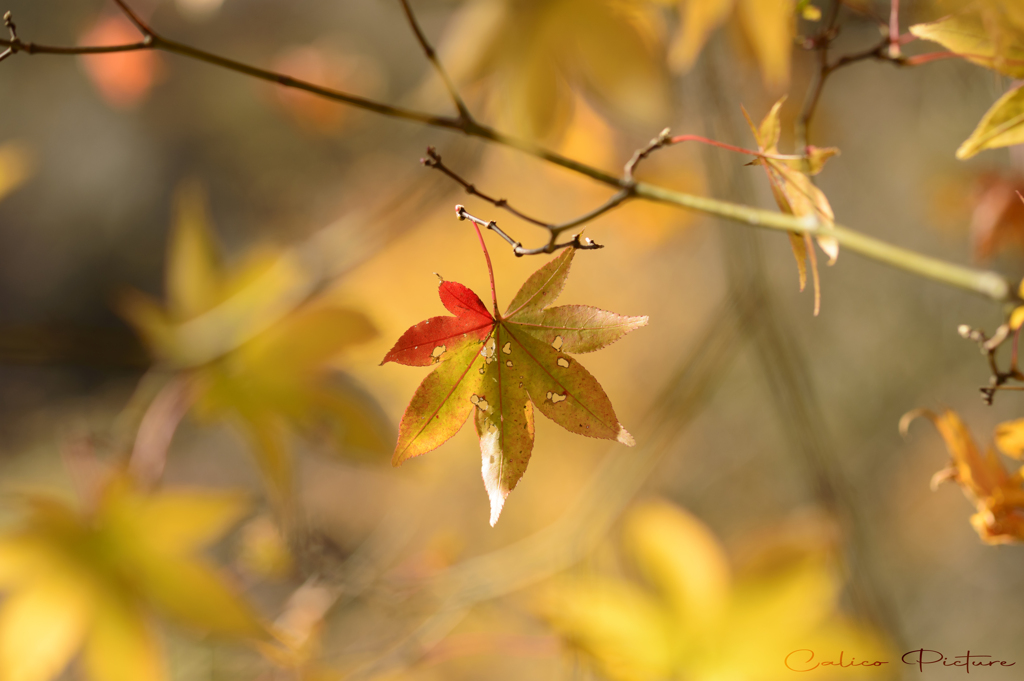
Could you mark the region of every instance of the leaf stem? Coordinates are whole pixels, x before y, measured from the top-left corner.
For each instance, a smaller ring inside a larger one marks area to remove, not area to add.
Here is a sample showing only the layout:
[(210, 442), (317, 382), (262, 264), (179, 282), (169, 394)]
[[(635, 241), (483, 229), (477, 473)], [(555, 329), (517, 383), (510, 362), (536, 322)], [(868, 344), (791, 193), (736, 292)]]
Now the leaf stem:
[[(495, 319), (501, 319), (499, 308), (496, 295), (496, 290), (492, 262), (490, 258), (489, 253), (476, 219), (470, 219), (478, 236), (479, 242), (485, 258), (490, 281), (494, 314)], [(465, 212), (463, 205), (456, 205), (456, 214), (460, 220), (465, 220), (469, 216)]]

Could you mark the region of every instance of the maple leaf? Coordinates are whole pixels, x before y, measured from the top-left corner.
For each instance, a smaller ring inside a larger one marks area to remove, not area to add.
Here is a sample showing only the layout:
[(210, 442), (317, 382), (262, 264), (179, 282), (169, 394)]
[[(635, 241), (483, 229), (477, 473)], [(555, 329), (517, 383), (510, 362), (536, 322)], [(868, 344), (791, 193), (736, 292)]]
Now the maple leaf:
[(999, 148), (1024, 143), (1024, 87), (1017, 87), (1004, 94), (984, 115), (976, 128), (967, 140), (963, 142), (956, 152), (956, 157), (961, 160), (970, 158), (983, 150)]
[(323, 426), (340, 451), (351, 456), (361, 453), (384, 454), (392, 428), (369, 395), (333, 370), (331, 362), (349, 346), (369, 340), (377, 333), (365, 314), (321, 301), (296, 302), (293, 291), (303, 289), (301, 267), (286, 253), (256, 252), (233, 271), (226, 271), (218, 256), (198, 188), (185, 186), (179, 195), (177, 220), (170, 241), (166, 286), (168, 298), (166, 308), (141, 293), (131, 292), (121, 300), (121, 312), (135, 326), (156, 358), (163, 364), (188, 376), (196, 415), (207, 420), (229, 420), (239, 424), (253, 442), (258, 465), (278, 502), (290, 498), (291, 469), (286, 440), (289, 429), (310, 434)]
[(433, 317), (408, 329), (382, 361), (416, 366), (439, 365), (418, 387), (401, 421), (398, 440), (391, 462), (395, 465), (432, 450), (456, 434), (473, 413), (480, 441), (484, 482), (491, 504), (490, 525), (496, 524), (506, 498), (526, 470), (534, 444), (534, 408), (572, 433), (634, 445), (634, 440), (617, 419), (610, 401), (598, 381), (567, 353), (587, 353), (604, 347), (648, 322), (648, 317), (629, 317), (582, 305), (550, 306), (565, 286), (575, 249), (568, 249), (530, 275), (503, 315), (498, 313), (496, 298), (493, 315), (474, 292), (459, 283), (442, 281), (439, 290), (443, 305), (456, 316)]
[[(780, 210), (799, 217), (812, 216), (822, 225), (834, 226), (834, 214), (824, 193), (814, 185), (809, 176), (820, 172), (828, 158), (840, 152), (834, 148), (810, 148), (806, 160), (795, 161), (770, 158), (766, 155), (778, 155), (777, 147), (781, 133), (779, 113), (786, 96), (776, 102), (762, 121), (760, 127), (755, 127), (747, 112), (743, 111), (763, 156), (756, 158), (751, 165), (761, 165), (765, 170), (770, 183), (773, 195)], [(814, 289), (814, 315), (820, 312), (820, 282), (814, 245), (810, 234), (789, 233), (790, 242), (798, 267), (800, 291), (805, 289), (809, 262)], [(834, 237), (818, 235), (817, 243), (829, 258), (828, 264), (832, 266), (838, 257), (839, 243)]]
[(220, 538), (246, 512), (247, 504), (241, 495), (200, 491), (166, 491), (149, 495), (137, 491), (125, 478), (115, 477), (104, 487), (95, 508), (82, 512), (56, 498), (39, 494), (21, 496), (26, 515), (21, 524), (0, 534), (0, 590), (9, 593), (0, 610), (0, 677), (14, 681), (47, 681), (60, 673), (78, 649), (82, 648), (81, 664), (87, 676), (98, 681), (154, 681), (166, 678), (159, 642), (153, 627), (154, 613), (199, 632), (261, 640), (269, 635), (252, 610), (196, 552)]
[[(965, 495), (975, 506), (977, 511), (970, 519), (972, 525), (985, 543), (998, 544), (1024, 541), (1024, 480), (1020, 471), (1011, 473), (1006, 470), (991, 446), (982, 454), (967, 427), (955, 412), (947, 410), (937, 414), (929, 410), (921, 409), (907, 413), (900, 421), (900, 430), (905, 434), (911, 421), (918, 417), (925, 417), (934, 424), (944, 441), (952, 460), (950, 466), (936, 473), (932, 480), (933, 490), (942, 482), (952, 480), (960, 485)], [(1005, 452), (1019, 459), (1024, 451), (1020, 448), (1024, 438), (1021, 421), (1001, 423), (996, 430), (996, 444)]]
[(955, 54), (975, 63), (1015, 78), (1024, 78), (1024, 7), (1016, 0), (977, 0), (958, 12), (929, 23), (912, 25), (909, 30), (916, 37), (938, 43)]
[[(962, 58), (1017, 79), (1024, 77), (1024, 8), (1018, 0), (978, 0), (957, 13), (942, 18), (934, 22), (911, 26), (910, 31), (914, 36), (939, 43)], [(984, 150), (1010, 146), (1024, 142), (1024, 89), (1017, 87), (1004, 94), (986, 113), (972, 134), (956, 151), (956, 158), (965, 160)]]

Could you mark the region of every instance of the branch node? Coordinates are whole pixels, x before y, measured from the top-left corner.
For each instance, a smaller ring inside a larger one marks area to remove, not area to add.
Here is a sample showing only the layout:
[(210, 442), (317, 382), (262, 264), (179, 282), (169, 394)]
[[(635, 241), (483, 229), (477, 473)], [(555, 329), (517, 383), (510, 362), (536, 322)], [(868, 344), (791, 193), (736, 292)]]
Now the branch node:
[(982, 330), (973, 328), (965, 324), (958, 326), (957, 332), (962, 338), (977, 343), (981, 354), (987, 358), (990, 370), (989, 385), (979, 389), (983, 396), (983, 400), (986, 405), (991, 405), (997, 392), (1001, 390), (1020, 390), (1024, 388), (1005, 385), (1011, 381), (1024, 381), (1024, 376), (1018, 368), (1017, 357), (1017, 346), (1019, 333), (1013, 333), (1012, 352), (1009, 370), (1005, 371), (1000, 370), (996, 358), (997, 351), (1011, 336), (1011, 330), (1008, 324), (1004, 323), (999, 326), (990, 339)]
[(655, 151), (665, 146), (669, 146), (673, 143), (670, 131), (670, 128), (666, 127), (644, 147), (637, 149), (625, 166), (623, 186), (631, 192), (635, 189), (636, 181), (634, 177), (634, 173), (639, 163)]
[(6, 11), (3, 16), (3, 21), (5, 26), (9, 31), (12, 44), (19, 41), (16, 31), (16, 25), (13, 19), (11, 11)]

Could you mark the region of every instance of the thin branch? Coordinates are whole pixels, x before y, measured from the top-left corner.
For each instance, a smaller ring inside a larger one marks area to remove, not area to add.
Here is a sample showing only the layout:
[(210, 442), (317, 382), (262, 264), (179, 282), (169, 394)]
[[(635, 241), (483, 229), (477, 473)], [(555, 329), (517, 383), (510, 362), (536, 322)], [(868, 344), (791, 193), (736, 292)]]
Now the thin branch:
[(419, 159), (422, 165), (439, 171), (462, 186), (468, 194), (478, 197), (490, 203), (496, 207), (504, 209), (522, 220), (546, 229), (551, 229), (553, 225), (531, 217), (514, 208), (503, 198), (497, 199), (478, 190), (475, 185), (467, 181), (443, 163), (442, 158), (434, 147), (427, 147), (427, 157)]
[(456, 86), (437, 57), (436, 52), (425, 36), (407, 0), (400, 0), (407, 19), (426, 57), (442, 80), (451, 98), (459, 113), (459, 117), (465, 121), (472, 121), (473, 117), (470, 113)]
[(570, 247), (582, 250), (593, 250), (603, 248), (603, 245), (598, 244), (588, 237), (582, 237), (576, 233), (570, 241), (560, 244), (555, 242), (557, 233), (553, 231), (550, 242), (545, 246), (532, 249), (524, 248), (521, 243), (500, 229), (495, 221), (486, 221), (476, 217), (466, 211), (462, 205), (456, 205), (456, 213), (460, 220), (468, 220), (481, 227), (493, 231), (513, 247), (513, 251), (516, 256), (535, 255), (546, 253), (552, 253), (557, 250)]
[(155, 32), (122, 0), (113, 0), (122, 12), (134, 25), (143, 35), (148, 41), (157, 37)]
[(22, 52), (30, 54), (85, 55), (118, 53), (123, 52), (130, 52), (151, 49), (151, 45), (145, 42), (134, 43), (110, 46), (89, 46), (61, 47), (37, 45), (31, 42), (27, 43), (17, 40), (9, 41), (0, 39), (0, 44), (9, 46), (7, 51), (12, 54)]
[(162, 477), (170, 444), (177, 428), (192, 404), (192, 390), (188, 380), (183, 377), (176, 377), (166, 384), (151, 403), (140, 422), (128, 466), (130, 471), (137, 482), (145, 488), (151, 488), (157, 484)]
[[(900, 38), (898, 31), (898, 0), (894, 0), (890, 21), (890, 28), (881, 27), (882, 32), (886, 34), (878, 44), (860, 52), (842, 56), (832, 63), (829, 62), (828, 54), (831, 43), (838, 34), (837, 20), (842, 1), (835, 0), (824, 28), (817, 36), (807, 41), (804, 47), (817, 51), (819, 58), (819, 66), (809, 89), (796, 125), (797, 142), (800, 148), (807, 148), (810, 124), (815, 112), (826, 82), (835, 71), (851, 64), (870, 59), (887, 61), (903, 67), (911, 64), (901, 56), (899, 48)], [(896, 28), (894, 33), (891, 26), (895, 22)]]
[[(510, 136), (475, 122), (390, 105), (321, 86), (223, 57), (150, 33), (149, 44), (141, 43), (137, 46), (127, 46), (117, 51), (130, 51), (129, 47), (140, 49), (157, 49), (200, 61), (245, 75), (309, 93), (393, 118), (406, 120), (437, 128), (460, 131), (469, 136), (514, 149), (588, 177), (598, 182), (629, 192), (628, 196), (669, 204), (753, 226), (790, 232), (831, 236), (847, 249), (896, 268), (975, 293), (999, 302), (1017, 299), (1011, 282), (996, 272), (975, 269), (947, 262), (896, 246), (839, 225), (825, 227), (794, 216), (705, 197), (696, 196), (641, 182), (631, 186), (626, 179), (554, 152), (535, 143)], [(35, 54), (69, 54), (73, 48), (35, 47)], [(20, 41), (0, 40), (0, 48), (14, 48)], [(123, 0), (115, 0), (125, 7)]]
[(670, 128), (664, 128), (658, 136), (654, 138), (644, 147), (637, 150), (626, 164), (624, 170), (624, 178), (630, 187), (635, 185), (634, 173), (638, 164), (655, 151), (659, 149), (670, 145), (674, 143), (670, 135)]
[(825, 83), (831, 72), (829, 68), (828, 57), (829, 46), (838, 33), (836, 24), (841, 6), (841, 0), (833, 0), (828, 18), (821, 32), (809, 42), (809, 47), (817, 51), (819, 60), (819, 69), (815, 72), (813, 82), (805, 98), (804, 104), (796, 124), (796, 135), (798, 148), (805, 148), (808, 144), (808, 136), (809, 126)]
[(603, 204), (589, 212), (574, 219), (551, 227), (553, 234), (559, 234), (562, 232), (587, 223), (617, 207), (633, 196), (633, 193), (627, 189), (623, 189), (612, 196)]
[[(558, 248), (564, 248), (575, 243), (571, 242), (559, 246), (554, 243), (555, 237), (563, 232), (586, 223), (613, 209), (631, 197), (633, 193), (628, 189), (622, 189), (596, 208), (574, 219), (558, 224), (545, 222), (529, 216), (510, 205), (504, 197), (499, 199), (482, 192), (474, 185), (444, 164), (442, 158), (435, 148), (428, 146), (427, 157), (421, 159), (421, 163), (427, 167), (438, 170), (463, 187), (468, 194), (479, 197), (497, 207), (506, 210), (520, 219), (551, 231), (551, 241), (548, 246), (536, 249), (521, 249), (516, 255), (528, 255), (552, 252)], [(515, 247), (521, 247), (519, 243), (500, 230), (495, 223), (488, 223), (481, 221), (480, 225), (491, 229), (503, 237), (507, 242)], [(488, 227), (491, 224), (495, 227)]]
[[(1024, 381), (1024, 375), (1018, 367), (1018, 355), (1017, 344), (1019, 340), (1019, 330), (1012, 332), (1009, 325), (1005, 323), (998, 327), (992, 337), (988, 337), (982, 330), (972, 328), (966, 324), (958, 326), (958, 333), (963, 338), (977, 343), (981, 352), (986, 358), (989, 366), (990, 374), (989, 385), (979, 389), (983, 396), (984, 402), (988, 405), (992, 405), (996, 391), (1004, 390), (1020, 390), (1024, 388), (1007, 386), (1010, 381)], [(999, 368), (996, 355), (999, 348), (1012, 337), (1011, 360), (1009, 370), (1003, 371)]]

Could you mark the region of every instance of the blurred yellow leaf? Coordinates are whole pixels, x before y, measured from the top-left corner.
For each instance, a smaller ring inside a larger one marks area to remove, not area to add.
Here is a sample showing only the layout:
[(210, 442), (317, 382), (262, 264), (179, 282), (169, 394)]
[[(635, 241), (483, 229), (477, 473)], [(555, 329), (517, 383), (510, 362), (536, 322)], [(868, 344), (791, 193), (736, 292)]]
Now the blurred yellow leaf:
[(651, 503), (634, 508), (626, 518), (624, 532), (626, 549), (636, 560), (644, 575), (664, 593), (677, 611), (698, 622), (711, 621), (719, 617), (726, 602), (729, 585), (729, 566), (725, 555), (716, 539), (707, 528), (695, 518), (683, 513), (667, 503)]
[(628, 582), (604, 578), (590, 577), (557, 582), (545, 592), (541, 607), (542, 613), (552, 627), (568, 640), (591, 656), (609, 678), (619, 681), (654, 681), (671, 678), (673, 667), (673, 642), (671, 617), (654, 595)]
[(123, 298), (122, 312), (135, 326), (157, 358), (190, 376), (196, 415), (209, 420), (231, 420), (247, 432), (263, 475), (278, 501), (288, 500), (291, 484), (291, 462), (286, 439), (293, 428), (310, 434), (321, 429), (338, 450), (350, 455), (386, 453), (390, 448), (390, 424), (369, 395), (333, 370), (332, 363), (345, 348), (371, 339), (377, 332), (363, 313), (315, 300), (301, 304), (295, 298), (296, 291), (305, 292), (304, 276), (289, 253), (255, 252), (233, 271), (223, 267), (210, 229), (201, 192), (196, 186), (185, 186), (179, 194), (176, 220), (169, 244), (166, 307), (136, 292)]
[[(885, 659), (883, 647), (871, 630), (850, 623), (837, 612), (839, 585), (823, 552), (807, 549), (782, 563), (731, 582), (723, 550), (708, 529), (695, 518), (664, 502), (634, 507), (624, 521), (625, 547), (654, 588), (646, 588), (620, 578), (594, 576), (560, 580), (544, 591), (539, 610), (555, 630), (594, 661), (602, 674), (615, 681), (645, 681), (649, 680), (712, 681), (737, 678), (746, 681), (777, 681), (793, 674), (779, 663), (790, 651), (807, 648), (835, 657), (856, 647), (858, 659)], [(819, 671), (824, 679), (881, 677), (879, 668), (852, 669), (847, 666), (831, 675), (827, 666)]]
[(0, 200), (18, 188), (31, 177), (34, 169), (34, 158), (29, 148), (21, 142), (10, 141), (0, 145)]
[(1015, 458), (1020, 459), (1024, 456), (1024, 419), (1016, 419), (1016, 420), (1000, 423), (997, 427), (995, 433), (995, 442), (1000, 451)]
[(791, 55), (796, 29), (795, 4), (794, 0), (738, 0), (737, 9), (737, 16), (746, 36), (752, 47), (759, 64), (763, 80), (777, 91), (785, 89), (789, 85)]
[(560, 139), (570, 119), (575, 92), (584, 92), (599, 103), (606, 114), (647, 129), (663, 127), (669, 114), (668, 80), (662, 60), (659, 16), (649, 5), (628, 0), (475, 0), (466, 4), (454, 18), (440, 49), (442, 59), (458, 82), (466, 84), (486, 79), (489, 104), (500, 124), (530, 138)]
[(789, 84), (791, 55), (796, 31), (796, 0), (679, 0), (680, 29), (670, 49), (670, 63), (676, 71), (684, 72), (692, 68), (712, 32), (726, 22), (731, 16), (751, 47), (765, 83), (775, 91), (784, 90)]
[[(755, 159), (751, 164), (764, 166), (776, 202), (781, 211), (800, 217), (812, 217), (821, 225), (834, 226), (834, 214), (825, 194), (814, 185), (807, 173), (814, 174), (820, 171), (827, 159), (839, 153), (835, 148), (820, 149), (811, 149), (806, 158), (799, 161), (781, 160), (762, 156)], [(814, 315), (820, 312), (820, 284), (816, 258), (810, 234), (789, 233), (791, 245), (798, 266), (800, 291), (806, 287), (808, 262), (814, 285)], [(767, 155), (778, 155), (777, 145), (781, 135), (780, 110), (785, 97), (776, 102), (762, 121), (760, 127), (756, 127), (744, 109), (744, 114), (757, 142), (760, 151)], [(829, 258), (828, 265), (834, 264), (839, 254), (839, 242), (831, 236), (817, 236), (817, 243)], [(798, 163), (803, 166), (800, 170), (795, 167)]]
[(176, 197), (176, 215), (168, 249), (166, 287), (168, 301), (166, 310), (148, 296), (134, 292), (125, 295), (121, 306), (124, 313), (137, 328), (158, 359), (175, 368), (186, 368), (207, 363), (231, 351), (273, 325), (293, 310), (307, 293), (306, 278), (292, 254), (258, 249), (230, 272), (225, 272), (211, 235), (202, 191), (195, 184), (184, 184)]
[(80, 511), (56, 499), (38, 495), (22, 497), (26, 516), (20, 525), (0, 534), (0, 587), (9, 594), (0, 609), (0, 678), (22, 681), (46, 681), (57, 676), (81, 647), (83, 667), (90, 678), (105, 681), (145, 681), (165, 678), (159, 644), (151, 620), (156, 613), (200, 632), (255, 639), (266, 638), (267, 632), (251, 609), (196, 552), (220, 538), (248, 507), (242, 496), (221, 493), (173, 491), (149, 495), (138, 492), (125, 479), (115, 478), (106, 485), (93, 510)]
[(238, 565), (248, 573), (263, 579), (282, 579), (290, 573), (293, 567), (293, 560), (286, 541), (272, 518), (266, 514), (252, 520), (243, 527), (238, 554)]
[[(930, 420), (939, 431), (952, 458), (951, 465), (933, 476), (932, 488), (949, 479), (958, 483), (977, 511), (971, 518), (971, 523), (984, 541), (990, 544), (1012, 543), (1024, 540), (1024, 485), (1020, 473), (1010, 473), (1005, 470), (996, 453), (991, 447), (982, 455), (966, 426), (955, 412), (947, 410), (937, 414), (928, 410), (915, 410), (905, 415), (901, 421), (901, 430), (905, 432), (911, 420), (917, 417), (924, 417)], [(1006, 437), (1006, 444), (1011, 445), (1019, 436)]]
[(815, 6), (802, 1), (799, 5), (799, 10), (802, 18), (808, 21), (819, 21), (822, 17), (821, 10)]
[(978, 0), (959, 12), (930, 23), (912, 25), (909, 30), (916, 37), (938, 43), (965, 59), (1015, 78), (1024, 78), (1024, 6), (1017, 0)]
[(683, 0), (680, 4), (681, 25), (680, 30), (671, 47), (670, 54), (670, 62), (674, 69), (684, 72), (692, 68), (711, 33), (725, 22), (733, 9), (736, 0)]
[(1024, 87), (1017, 87), (1003, 95), (985, 114), (970, 137), (961, 144), (956, 153), (956, 157), (961, 160), (968, 159), (983, 150), (1004, 147), (1024, 143)]
[(790, 167), (811, 176), (816, 175), (821, 172), (826, 162), (831, 158), (840, 154), (840, 150), (836, 147), (819, 147), (808, 145), (805, 156), (795, 159), (788, 159), (784, 162)]

